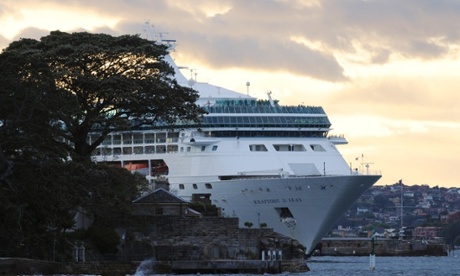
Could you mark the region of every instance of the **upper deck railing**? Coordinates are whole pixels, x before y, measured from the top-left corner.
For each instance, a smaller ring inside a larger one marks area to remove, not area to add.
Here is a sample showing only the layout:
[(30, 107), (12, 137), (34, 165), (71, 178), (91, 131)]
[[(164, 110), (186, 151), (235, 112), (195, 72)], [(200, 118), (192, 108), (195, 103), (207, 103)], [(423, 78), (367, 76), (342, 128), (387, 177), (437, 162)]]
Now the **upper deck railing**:
[(295, 114), (318, 114), (325, 115), (323, 108), (318, 106), (305, 106), (301, 105), (297, 106), (281, 106), (276, 103), (272, 106), (268, 101), (258, 100), (260, 101), (252, 100), (218, 100), (214, 105), (210, 106), (202, 106), (208, 113), (272, 113)]

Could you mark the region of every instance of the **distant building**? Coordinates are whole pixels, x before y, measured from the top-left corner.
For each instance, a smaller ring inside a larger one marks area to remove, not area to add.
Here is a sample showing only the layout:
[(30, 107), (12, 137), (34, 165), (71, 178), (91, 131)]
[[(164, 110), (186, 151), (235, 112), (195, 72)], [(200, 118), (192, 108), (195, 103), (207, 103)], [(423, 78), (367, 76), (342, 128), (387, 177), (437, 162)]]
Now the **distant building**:
[(404, 197), (407, 197), (414, 198), (414, 192), (404, 192)]
[(456, 212), (449, 213), (448, 218), (448, 222), (454, 222), (460, 220), (460, 211), (456, 211)]
[(413, 237), (415, 238), (428, 240), (433, 239), (440, 236), (440, 232), (442, 231), (442, 227), (432, 226), (418, 226), (420, 227), (416, 227), (413, 232)]

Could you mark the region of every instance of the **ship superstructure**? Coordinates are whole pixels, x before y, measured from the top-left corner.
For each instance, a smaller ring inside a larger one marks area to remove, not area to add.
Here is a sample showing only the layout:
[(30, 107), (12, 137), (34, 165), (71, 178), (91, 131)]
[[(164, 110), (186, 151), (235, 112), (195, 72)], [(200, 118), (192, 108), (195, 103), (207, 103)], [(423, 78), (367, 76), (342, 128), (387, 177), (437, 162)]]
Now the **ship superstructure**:
[(322, 237), (357, 198), (380, 178), (380, 174), (363, 174), (350, 168), (337, 149), (337, 145), (348, 143), (343, 136), (327, 136), (332, 126), (322, 107), (298, 105), (294, 106), (283, 106), (269, 96), (267, 100), (260, 100), (245, 94), (185, 78), (169, 55), (165, 59), (175, 68), (178, 84), (190, 86), (201, 94), (198, 104), (208, 112), (199, 123), (181, 123), (174, 128), (147, 127), (129, 131), (111, 133), (97, 149), (93, 157), (94, 161), (114, 163), (145, 175), (153, 183), (157, 180), (167, 180), (170, 185), (170, 190), (186, 200), (203, 197), (221, 209), (222, 216), (238, 217), (242, 228), (249, 223), (257, 227), (264, 225), (297, 240), (307, 247), (307, 254), (311, 252)]

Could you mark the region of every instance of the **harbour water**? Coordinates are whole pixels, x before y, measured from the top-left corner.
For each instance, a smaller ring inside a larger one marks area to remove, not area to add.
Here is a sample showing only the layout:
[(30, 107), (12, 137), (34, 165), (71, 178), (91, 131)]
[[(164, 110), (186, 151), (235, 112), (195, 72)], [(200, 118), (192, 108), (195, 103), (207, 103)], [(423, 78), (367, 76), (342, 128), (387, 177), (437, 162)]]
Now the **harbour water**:
[(387, 275), (424, 275), (428, 276), (437, 275), (443, 276), (454, 275), (460, 275), (460, 251), (457, 250), (448, 256), (438, 257), (382, 257), (376, 256), (375, 261), (375, 270), (370, 269), (370, 257), (332, 257), (328, 256), (322, 257), (314, 257), (307, 262), (311, 271), (302, 275), (313, 276), (319, 275), (323, 276), (332, 275), (370, 275), (374, 276)]
[[(428, 256), (424, 257), (382, 257), (376, 256), (375, 261), (375, 269), (371, 271), (370, 266), (369, 257), (354, 256), (348, 257), (341, 257), (327, 256), (313, 257), (307, 261), (307, 263), (311, 271), (303, 273), (284, 273), (280, 275), (318, 276), (357, 275), (385, 276), (390, 275), (437, 276), (443, 276), (460, 275), (460, 249), (450, 253), (449, 256), (435, 257)], [(141, 276), (146, 276), (152, 274), (144, 274), (141, 269), (134, 275)], [(238, 274), (234, 276), (242, 276), (242, 274)]]

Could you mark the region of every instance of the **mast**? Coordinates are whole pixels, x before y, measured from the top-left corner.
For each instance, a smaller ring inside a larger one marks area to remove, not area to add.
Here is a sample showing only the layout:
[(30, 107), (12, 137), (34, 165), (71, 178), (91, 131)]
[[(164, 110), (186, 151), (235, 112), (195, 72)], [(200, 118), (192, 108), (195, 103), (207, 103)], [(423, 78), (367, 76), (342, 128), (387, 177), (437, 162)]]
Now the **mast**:
[(402, 240), (404, 236), (403, 223), (403, 185), (402, 180), (403, 179), (399, 180), (400, 188), (400, 193), (401, 191), (400, 198), (400, 224), (401, 222), (400, 231), (400, 240)]

